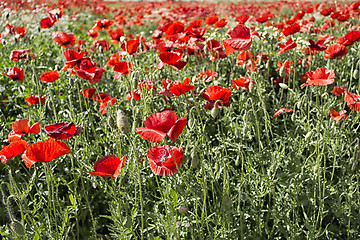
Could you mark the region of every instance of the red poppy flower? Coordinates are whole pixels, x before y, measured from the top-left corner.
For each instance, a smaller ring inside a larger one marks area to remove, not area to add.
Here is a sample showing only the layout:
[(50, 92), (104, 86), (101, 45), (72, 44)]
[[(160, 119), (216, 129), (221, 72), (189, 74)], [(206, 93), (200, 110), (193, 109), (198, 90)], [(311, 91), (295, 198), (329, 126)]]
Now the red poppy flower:
[[(207, 101), (210, 101), (204, 107), (205, 109), (210, 110), (214, 107), (214, 106), (218, 109), (223, 107), (224, 106), (228, 107), (229, 105), (230, 107), (229, 97), (231, 96), (232, 92), (230, 89), (221, 87), (222, 86), (211, 86), (206, 89), (206, 91), (202, 93), (202, 97)], [(215, 102), (217, 102), (216, 106), (215, 106)]]
[(25, 49), (23, 50), (21, 49), (17, 50), (13, 50), (10, 55), (10, 60), (14, 62), (18, 62), (21, 58), (22, 59), (26, 61), (30, 59), (33, 60), (34, 58), (32, 54), (31, 53), (30, 49)]
[(81, 126), (79, 125), (75, 126), (75, 124), (71, 122), (71, 123), (70, 123), (61, 122), (49, 125), (48, 125), (44, 127), (45, 131), (46, 134), (52, 138), (59, 140), (68, 139), (72, 137), (73, 136), (77, 136), (81, 131)]
[(188, 63), (179, 59), (182, 57), (182, 54), (178, 52), (163, 52), (159, 54), (160, 61), (161, 60), (156, 69), (161, 69), (164, 65), (168, 64), (171, 67), (176, 70), (180, 70)]
[(205, 72), (201, 72), (196, 76), (198, 77), (202, 79), (203, 79), (204, 82), (211, 82), (214, 78), (218, 76), (218, 73), (213, 71), (209, 69), (208, 68)]
[(170, 24), (166, 31), (164, 32), (168, 35), (174, 35), (174, 34), (183, 32), (185, 28), (185, 25), (183, 23), (179, 22), (175, 22), (171, 24)]
[(7, 146), (2, 147), (2, 148), (0, 151), (0, 159), (3, 164), (5, 164), (12, 158), (24, 153), (25, 150), (28, 145), (29, 147), (29, 145), (26, 141), (22, 140), (18, 140), (20, 141), (12, 142)]
[(110, 45), (108, 41), (106, 40), (95, 40), (92, 45), (91, 47), (91, 51), (94, 52), (101, 47), (101, 50), (104, 51), (108, 51), (110, 49)]
[(58, 141), (52, 138), (50, 138), (46, 141), (41, 141), (33, 144), (27, 147), (25, 152), (22, 156), (22, 158), (26, 166), (29, 168), (36, 162), (49, 162), (58, 157), (62, 156), (71, 152), (71, 151), (68, 147), (64, 142)]
[(232, 87), (238, 90), (239, 90), (239, 88), (246, 90), (249, 90), (249, 87), (250, 83), (255, 84), (255, 81), (251, 81), (250, 78), (243, 76), (245, 77), (239, 77), (241, 78), (232, 80), (233, 84), (232, 83)]
[(299, 32), (300, 30), (300, 25), (297, 23), (295, 23), (287, 27), (285, 27), (282, 31), (282, 32), (285, 36), (286, 37), (295, 33)]
[(38, 134), (40, 131), (40, 124), (37, 122), (30, 127), (29, 124), (29, 120), (27, 119), (19, 119), (21, 120), (16, 120), (12, 125), (12, 131), (9, 133), (8, 138), (9, 142), (14, 142), (22, 139), (20, 138), (22, 137), (28, 133)]
[(173, 175), (178, 172), (183, 162), (183, 150), (181, 147), (177, 147), (165, 145), (163, 146), (155, 146), (149, 149), (147, 153), (147, 155), (150, 161), (150, 166), (152, 171), (155, 175), (162, 176), (169, 176)]
[(323, 46), (323, 42), (325, 41), (321, 40), (320, 40), (315, 43), (312, 39), (310, 39), (308, 40), (310, 44), (309, 48), (312, 50), (319, 51), (324, 51), (328, 48), (325, 46)]
[(70, 34), (64, 32), (56, 31), (52, 33), (52, 37), (54, 41), (60, 45), (62, 47), (66, 48), (74, 45), (76, 41), (76, 37), (75, 35), (70, 33)]
[(121, 45), (121, 47), (123, 50), (128, 52), (128, 54), (132, 55), (136, 53), (137, 51), (137, 49), (139, 45), (139, 38), (135, 39), (137, 40), (129, 40), (125, 42)]
[(42, 95), (30, 95), (30, 96), (25, 98), (26, 103), (27, 102), (29, 106), (36, 104), (40, 104), (41, 103), (42, 105), (45, 104), (46, 100), (46, 96)]
[(343, 94), (344, 94), (347, 89), (347, 87), (343, 86), (337, 86), (330, 92), (333, 93), (337, 96), (339, 96)]
[(186, 117), (177, 120), (177, 115), (173, 110), (165, 109), (157, 113), (152, 114), (145, 120), (144, 125), (147, 127), (140, 127), (136, 128), (137, 131), (142, 138), (149, 141), (158, 143), (167, 135), (172, 141), (176, 142), (177, 138), (182, 132), (185, 126), (187, 121)]
[(116, 95), (115, 97), (107, 101), (104, 101), (100, 103), (99, 111), (102, 115), (106, 114), (107, 110), (106, 109), (109, 104), (114, 105), (116, 101), (117, 97)]
[(99, 30), (103, 29), (105, 30), (109, 30), (109, 28), (113, 25), (115, 21), (107, 19), (105, 19), (101, 20), (95, 21), (95, 25), (93, 27), (94, 29)]
[(118, 27), (117, 29), (113, 30), (109, 30), (108, 33), (110, 37), (112, 40), (112, 44), (115, 44), (120, 42), (121, 41), (121, 37), (125, 36), (124, 35), (124, 32), (122, 27)]
[(360, 31), (352, 31), (348, 33), (345, 36), (346, 40), (350, 43), (350, 45), (354, 44), (356, 42), (360, 41)]
[(326, 50), (324, 55), (324, 59), (326, 60), (331, 59), (335, 59), (339, 60), (348, 53), (348, 51), (345, 45), (336, 43), (337, 44), (330, 45)]
[(7, 24), (6, 23), (5, 28), (4, 36), (8, 36), (8, 34), (10, 34), (14, 35), (16, 39), (19, 39), (25, 36), (26, 32), (26, 28), (25, 26), (21, 27), (14, 26), (9, 24)]
[(66, 60), (65, 65), (62, 67), (61, 71), (64, 71), (75, 67), (75, 66), (80, 64), (83, 59), (85, 52), (81, 52), (79, 53), (73, 50), (65, 50), (63, 53)]
[(216, 29), (221, 28), (227, 25), (228, 22), (227, 22), (226, 18), (224, 18), (220, 20), (214, 24), (214, 28)]
[(15, 67), (13, 67), (9, 69), (7, 73), (2, 72), (4, 73), (1, 74), (8, 76), (10, 79), (19, 81), (23, 82), (24, 78), (24, 69)]
[(163, 90), (162, 90), (157, 93), (163, 95), (167, 98), (168, 97), (172, 97), (175, 95), (169, 91), (168, 86), (169, 85), (171, 84), (171, 80), (167, 80), (163, 79), (162, 78)]
[(231, 38), (229, 39), (224, 39), (223, 42), (225, 49), (226, 56), (227, 55), (229, 55), (235, 51), (238, 50), (238, 51), (243, 50), (248, 50), (250, 47), (252, 43), (252, 35), (249, 28), (241, 24), (239, 24), (232, 30), (228, 32)]
[(247, 14), (243, 14), (235, 18), (236, 22), (239, 24), (244, 24), (249, 20), (251, 16)]
[(16, 120), (12, 125), (12, 129), (15, 133), (20, 134), (25, 134), (29, 133), (38, 134), (40, 131), (40, 124), (37, 122), (30, 127), (29, 124), (29, 120), (27, 119), (19, 119), (21, 120)]
[(56, 22), (57, 21), (55, 21), (49, 17), (45, 18), (40, 21), (40, 27), (43, 29), (52, 27)]
[(119, 158), (115, 155), (108, 155), (96, 161), (94, 165), (94, 170), (96, 171), (89, 171), (89, 173), (93, 176), (110, 177), (110, 176), (114, 179), (118, 177), (119, 174), (121, 169), (123, 168), (126, 161), (126, 154), (123, 158)]
[(292, 112), (295, 110), (293, 109), (282, 108), (280, 109), (272, 116), (275, 117), (280, 114), (291, 112)]
[(353, 93), (349, 92), (345, 92), (344, 99), (347, 104), (347, 106), (351, 109), (356, 111), (360, 111), (360, 96), (357, 95)]
[(332, 120), (338, 121), (342, 119), (343, 117), (345, 121), (348, 116), (348, 115), (344, 114), (348, 111), (344, 110), (340, 110), (340, 112), (338, 112), (334, 110), (330, 110), (331, 114), (330, 112), (330, 116), (334, 119)]
[(102, 78), (103, 72), (105, 72), (105, 69), (99, 68), (95, 66), (98, 64), (90, 60), (90, 58), (83, 58), (80, 63), (79, 66), (80, 67), (75, 67), (77, 75), (81, 78), (88, 81), (92, 84), (95, 84), (99, 82)]
[(304, 87), (308, 85), (315, 85), (322, 86), (332, 84), (335, 80), (335, 74), (333, 70), (326, 70), (325, 66), (321, 68), (319, 68), (314, 71), (309, 71), (305, 73), (307, 80), (306, 84), (302, 85), (302, 87)]
[(284, 73), (289, 74), (287, 73), (293, 72), (293, 69), (291, 68), (293, 65), (293, 61), (286, 60), (284, 63), (280, 62), (277, 63), (278, 68), (275, 70), (278, 71), (283, 67), (284, 69)]
[(237, 64), (239, 65), (243, 65), (243, 63), (249, 60), (253, 57), (252, 53), (249, 49), (249, 51), (248, 51), (243, 50), (239, 51), (239, 53), (236, 58), (237, 60)]
[(297, 46), (296, 42), (293, 42), (292, 38), (289, 38), (285, 45), (280, 43), (277, 44), (281, 47), (281, 48), (282, 49), (277, 52), (278, 54), (282, 54), (289, 50), (290, 50), (296, 47)]
[(85, 88), (87, 89), (83, 89), (80, 93), (82, 95), (87, 99), (87, 98), (91, 98), (95, 93), (97, 90), (94, 88)]
[(92, 38), (96, 39), (98, 37), (99, 33), (97, 29), (93, 27), (92, 29), (91, 27), (91, 29), (87, 31), (87, 35), (91, 37)]
[(52, 70), (53, 71), (44, 72), (46, 73), (41, 74), (40, 78), (42, 82), (53, 82), (59, 78), (60, 74), (56, 71)]
[(174, 84), (170, 87), (169, 91), (174, 94), (175, 97), (179, 96), (190, 91), (195, 88), (195, 87), (196, 86), (188, 84), (190, 83), (190, 78), (186, 78), (183, 83), (175, 84)]
[(207, 25), (211, 25), (217, 22), (218, 21), (218, 17), (215, 15), (216, 16), (211, 16), (206, 18), (205, 23)]
[(116, 79), (120, 78), (121, 75), (129, 75), (132, 70), (132, 66), (130, 62), (122, 61), (120, 61), (114, 65), (114, 71), (118, 72), (114, 75), (115, 80)]
[(130, 91), (126, 97), (127, 101), (128, 99), (130, 102), (133, 97), (136, 101), (140, 100), (141, 96), (140, 93), (142, 92), (138, 89), (133, 89), (135, 90)]
[(217, 59), (223, 59), (227, 57), (227, 56), (223, 50), (223, 49), (220, 42), (217, 40), (213, 39), (206, 42), (207, 49), (212, 52), (212, 55), (209, 57), (211, 61), (215, 61)]

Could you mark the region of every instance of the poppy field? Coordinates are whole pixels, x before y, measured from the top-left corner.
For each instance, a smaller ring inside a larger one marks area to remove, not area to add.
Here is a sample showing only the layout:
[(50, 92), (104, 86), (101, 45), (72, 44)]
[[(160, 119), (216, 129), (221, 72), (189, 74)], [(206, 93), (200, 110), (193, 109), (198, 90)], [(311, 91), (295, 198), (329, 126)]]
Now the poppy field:
[(51, 1), (19, 1), (0, 1), (0, 161), (0, 236), (4, 239), (312, 239), (360, 239), (360, 191), (359, 186), (360, 128), (360, 2), (351, 1), (325, 2), (292, 1), (238, 2), (118, 2), (69, 0)]

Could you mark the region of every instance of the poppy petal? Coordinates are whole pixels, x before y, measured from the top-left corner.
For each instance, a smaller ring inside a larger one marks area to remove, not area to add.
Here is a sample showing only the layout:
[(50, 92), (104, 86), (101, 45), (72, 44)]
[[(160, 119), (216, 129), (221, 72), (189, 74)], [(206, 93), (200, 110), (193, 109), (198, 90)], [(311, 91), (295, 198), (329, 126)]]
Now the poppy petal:
[(177, 139), (182, 132), (185, 126), (186, 126), (187, 118), (185, 117), (178, 119), (173, 127), (171, 128), (167, 134), (167, 135), (172, 141), (176, 142)]
[(115, 155), (110, 155), (102, 158), (95, 162), (94, 167), (94, 171), (90, 171), (89, 173), (94, 176), (110, 177), (111, 175), (114, 180), (118, 176), (126, 161), (126, 155), (121, 159), (119, 158)]
[(164, 132), (166, 132), (170, 130), (170, 129), (175, 123), (177, 119), (176, 113), (174, 111), (167, 109), (168, 110), (164, 110), (157, 113), (152, 114), (146, 119), (144, 123), (147, 128), (158, 130)]
[(3, 164), (5, 164), (12, 158), (17, 156), (21, 154), (25, 151), (26, 147), (30, 145), (25, 141), (23, 140), (18, 140), (20, 141), (13, 142), (8, 145), (3, 147), (0, 152), (0, 159)]
[(31, 167), (32, 164), (36, 162), (48, 162), (60, 156), (62, 156), (71, 152), (67, 145), (63, 142), (58, 141), (52, 138), (51, 138), (46, 141), (41, 141), (33, 144), (27, 147), (25, 152), (22, 156), (22, 158), (27, 167)]
[(136, 128), (136, 130), (143, 139), (148, 140), (152, 142), (158, 143), (162, 141), (162, 140), (166, 135), (164, 132), (159, 130), (147, 128), (141, 127)]

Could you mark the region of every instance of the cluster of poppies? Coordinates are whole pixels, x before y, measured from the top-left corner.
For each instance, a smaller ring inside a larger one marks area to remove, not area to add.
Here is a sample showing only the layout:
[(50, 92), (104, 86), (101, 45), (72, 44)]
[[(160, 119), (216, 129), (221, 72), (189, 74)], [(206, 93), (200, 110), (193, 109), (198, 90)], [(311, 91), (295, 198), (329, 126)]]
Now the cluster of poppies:
[(73, 136), (77, 136), (81, 131), (81, 126), (75, 126), (74, 123), (69, 123), (61, 122), (45, 126), (44, 129), (45, 133), (50, 137), (45, 141), (39, 141), (30, 145), (27, 141), (21, 139), (28, 134), (40, 134), (41, 125), (37, 122), (29, 127), (29, 119), (21, 119), (16, 121), (12, 125), (12, 130), (8, 136), (9, 145), (3, 147), (0, 151), (0, 158), (2, 163), (5, 164), (12, 158), (22, 154), (22, 158), (26, 166), (29, 168), (36, 162), (50, 162), (56, 158), (70, 153), (71, 151), (65, 142), (59, 140), (69, 139)]

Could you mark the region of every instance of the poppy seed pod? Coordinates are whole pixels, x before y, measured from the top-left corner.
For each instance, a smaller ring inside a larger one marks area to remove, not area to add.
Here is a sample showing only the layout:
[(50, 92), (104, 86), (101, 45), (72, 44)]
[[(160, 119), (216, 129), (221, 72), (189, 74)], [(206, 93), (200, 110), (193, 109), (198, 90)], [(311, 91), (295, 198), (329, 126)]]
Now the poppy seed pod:
[(120, 131), (120, 132), (124, 133), (128, 133), (130, 130), (130, 125), (127, 117), (123, 111), (122, 110), (118, 110), (117, 113), (116, 122), (118, 127)]

